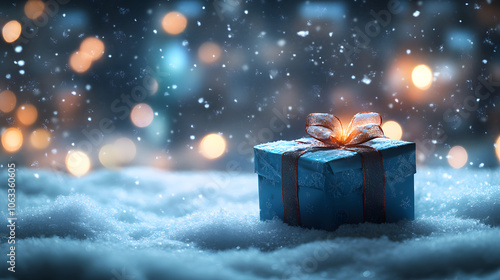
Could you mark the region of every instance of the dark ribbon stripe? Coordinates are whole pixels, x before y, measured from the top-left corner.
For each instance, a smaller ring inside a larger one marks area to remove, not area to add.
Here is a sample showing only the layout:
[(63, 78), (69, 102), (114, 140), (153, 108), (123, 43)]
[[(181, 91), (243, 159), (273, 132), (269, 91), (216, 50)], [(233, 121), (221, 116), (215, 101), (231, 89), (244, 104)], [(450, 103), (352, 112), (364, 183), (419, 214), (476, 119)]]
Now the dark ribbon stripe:
[(364, 195), (363, 199), (364, 211), (364, 221), (375, 223), (382, 223), (386, 221), (385, 196), (385, 177), (383, 157), (380, 151), (372, 147), (361, 145), (356, 145), (356, 146), (344, 148), (345, 150), (349, 150), (358, 153), (362, 160), (362, 165), (364, 188)]
[(364, 188), (364, 196), (363, 200), (364, 210), (364, 221), (376, 223), (380, 223), (385, 222), (385, 178), (383, 157), (380, 151), (374, 148), (363, 145), (351, 145), (338, 147), (324, 146), (312, 146), (308, 148), (288, 151), (283, 154), (281, 160), (281, 183), (284, 217), (284, 221), (289, 224), (294, 226), (301, 225), (300, 216), (300, 210), (298, 192), (298, 159), (305, 153), (310, 151), (326, 149), (336, 149), (338, 148), (358, 153), (362, 161), (362, 165)]
[(308, 151), (308, 149), (299, 149), (297, 150), (293, 150), (283, 153), (281, 160), (281, 184), (283, 204), (284, 220), (288, 224), (296, 226), (301, 224), (300, 219), (299, 205), (298, 190), (298, 161), (301, 155)]

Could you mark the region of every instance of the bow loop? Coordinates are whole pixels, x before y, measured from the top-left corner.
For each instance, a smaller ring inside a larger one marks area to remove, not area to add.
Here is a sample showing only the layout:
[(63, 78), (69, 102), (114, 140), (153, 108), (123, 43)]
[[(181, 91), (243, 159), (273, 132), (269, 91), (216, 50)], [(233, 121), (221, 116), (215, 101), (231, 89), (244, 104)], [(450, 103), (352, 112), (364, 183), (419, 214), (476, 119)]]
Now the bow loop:
[(342, 136), (343, 130), (342, 125), (340, 121), (337, 117), (330, 114), (322, 113), (314, 113), (308, 115), (306, 121), (306, 132), (312, 137), (329, 145), (339, 146)]
[(375, 138), (380, 137), (384, 137), (384, 134), (380, 125), (373, 124), (369, 124), (364, 126), (359, 126), (353, 129), (353, 130), (349, 135), (349, 136), (345, 141), (344, 145), (354, 145), (363, 143)]
[(361, 144), (377, 137), (385, 137), (381, 127), (382, 119), (378, 113), (370, 112), (358, 113), (352, 119), (346, 131), (344, 130), (340, 121), (336, 116), (324, 113), (315, 113), (307, 115), (306, 126), (306, 132), (312, 137), (330, 146), (335, 147)]

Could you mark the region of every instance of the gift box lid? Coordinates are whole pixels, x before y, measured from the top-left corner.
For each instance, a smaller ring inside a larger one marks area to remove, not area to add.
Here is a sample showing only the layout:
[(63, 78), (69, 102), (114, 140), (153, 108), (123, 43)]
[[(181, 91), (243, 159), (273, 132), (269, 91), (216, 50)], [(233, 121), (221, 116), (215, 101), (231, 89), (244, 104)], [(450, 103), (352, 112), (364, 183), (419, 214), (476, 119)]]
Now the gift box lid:
[[(316, 183), (326, 176), (331, 175), (349, 170), (362, 170), (362, 163), (360, 155), (356, 152), (340, 149), (326, 149), (304, 153), (299, 159), (298, 170), (299, 180), (301, 187), (320, 188), (325, 187)], [(415, 143), (384, 138), (376, 138), (362, 144), (379, 150), (383, 156), (386, 178), (405, 177), (416, 173), (415, 156)], [(298, 142), (308, 142), (312, 138), (302, 138), (294, 141), (279, 141), (261, 144), (254, 147), (255, 161), (255, 172), (264, 177), (270, 180), (275, 180), (279, 181), (281, 176), (281, 157), (284, 152), (295, 149), (308, 148), (310, 145)], [(313, 181), (309, 180), (300, 180), (300, 176), (311, 176), (318, 179)]]

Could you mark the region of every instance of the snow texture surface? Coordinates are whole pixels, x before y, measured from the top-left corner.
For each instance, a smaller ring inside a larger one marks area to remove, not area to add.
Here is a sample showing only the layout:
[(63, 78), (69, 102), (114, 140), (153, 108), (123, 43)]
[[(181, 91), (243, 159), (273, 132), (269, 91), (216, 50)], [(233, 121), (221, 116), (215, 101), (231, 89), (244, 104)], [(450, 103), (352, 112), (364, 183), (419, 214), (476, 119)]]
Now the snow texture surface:
[[(395, 279), (412, 278), (441, 279), (500, 279), (500, 170), (481, 170), (419, 169), (415, 181), (416, 220), (393, 224), (373, 224), (343, 225), (335, 233), (287, 226), (278, 220), (260, 222), (258, 215), (257, 178), (255, 174), (235, 174), (220, 172), (167, 172), (142, 168), (130, 168), (120, 171), (100, 170), (82, 178), (75, 178), (52, 171), (18, 170), (17, 201), (18, 213), (16, 274), (12, 274), (4, 267), (0, 272), (0, 277), (15, 277), (19, 279), (247, 279)], [(7, 247), (7, 228), (2, 226), (2, 252), (5, 266)], [(2, 220), (6, 221), (6, 199), (1, 202)], [(1, 172), (0, 181), (7, 182), (6, 172)]]

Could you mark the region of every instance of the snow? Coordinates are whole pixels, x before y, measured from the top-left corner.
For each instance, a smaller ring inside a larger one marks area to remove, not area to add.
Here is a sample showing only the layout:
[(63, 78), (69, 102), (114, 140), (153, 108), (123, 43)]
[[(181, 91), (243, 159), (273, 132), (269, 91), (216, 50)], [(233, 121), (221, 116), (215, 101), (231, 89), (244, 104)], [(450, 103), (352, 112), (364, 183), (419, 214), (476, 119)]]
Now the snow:
[(365, 74), (362, 80), (363, 83), (367, 85), (368, 85), (370, 84), (372, 80), (366, 75)]
[[(500, 170), (476, 169), (466, 171), (434, 168), (419, 168), (416, 175), (415, 189), (416, 219), (395, 224), (373, 224), (343, 225), (335, 233), (287, 226), (278, 220), (261, 222), (258, 217), (257, 179), (255, 174), (219, 172), (168, 172), (145, 168), (128, 168), (120, 171), (99, 170), (81, 178), (74, 178), (59, 172), (36, 169), (19, 169), (17, 175), (17, 198), (18, 212), (16, 277), (33, 279), (51, 275), (51, 279), (318, 279), (388, 279), (421, 278), (500, 279)], [(2, 200), (1, 208), (2, 221), (6, 220), (6, 201)], [(0, 181), (6, 182), (6, 172), (1, 172)], [(7, 253), (6, 241), (2, 240), (2, 251)], [(4, 268), (0, 273), (0, 277), (10, 276)]]
[(297, 35), (303, 37), (305, 37), (309, 35), (309, 31), (307, 30), (305, 31), (301, 31), (297, 32)]

